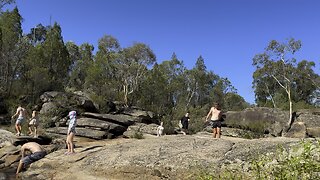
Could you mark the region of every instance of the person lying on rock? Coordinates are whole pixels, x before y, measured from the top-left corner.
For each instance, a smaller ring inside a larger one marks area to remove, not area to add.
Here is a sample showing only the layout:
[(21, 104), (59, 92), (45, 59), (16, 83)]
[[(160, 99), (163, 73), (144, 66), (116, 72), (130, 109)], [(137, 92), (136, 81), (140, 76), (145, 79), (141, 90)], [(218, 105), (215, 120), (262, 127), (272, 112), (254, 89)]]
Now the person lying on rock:
[(75, 128), (77, 123), (76, 116), (76, 111), (70, 111), (68, 115), (68, 116), (70, 119), (67, 133), (67, 137), (66, 141), (68, 150), (67, 151), (65, 154), (67, 155), (75, 153), (74, 148), (73, 140), (76, 132)]
[[(38, 143), (34, 142), (27, 142), (29, 143), (25, 143), (21, 148), (21, 159), (19, 162), (19, 164), (16, 173), (17, 174), (21, 171), (22, 167), (25, 167), (30, 164), (36, 161), (45, 157), (46, 153), (46, 152)], [(26, 151), (30, 151), (32, 153), (28, 155), (26, 155)]]

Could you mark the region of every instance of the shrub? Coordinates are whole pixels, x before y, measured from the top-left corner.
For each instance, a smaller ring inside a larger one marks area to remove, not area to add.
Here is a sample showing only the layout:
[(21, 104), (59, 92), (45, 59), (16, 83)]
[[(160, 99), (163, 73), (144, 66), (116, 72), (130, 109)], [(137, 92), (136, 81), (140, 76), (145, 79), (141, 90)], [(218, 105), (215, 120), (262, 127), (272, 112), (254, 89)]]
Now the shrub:
[(221, 168), (210, 174), (209, 171), (204, 171), (198, 174), (197, 179), (207, 180), (216, 179), (248, 179), (267, 180), (271, 179), (282, 180), (299, 180), (320, 179), (320, 145), (319, 141), (314, 142), (310, 141), (301, 141), (300, 144), (289, 149), (286, 149), (280, 146), (276, 152), (265, 155), (260, 156), (250, 162), (246, 164), (228, 164), (225, 168)]
[(132, 136), (131, 137), (131, 138), (140, 139), (144, 139), (143, 133), (138, 130), (136, 130)]

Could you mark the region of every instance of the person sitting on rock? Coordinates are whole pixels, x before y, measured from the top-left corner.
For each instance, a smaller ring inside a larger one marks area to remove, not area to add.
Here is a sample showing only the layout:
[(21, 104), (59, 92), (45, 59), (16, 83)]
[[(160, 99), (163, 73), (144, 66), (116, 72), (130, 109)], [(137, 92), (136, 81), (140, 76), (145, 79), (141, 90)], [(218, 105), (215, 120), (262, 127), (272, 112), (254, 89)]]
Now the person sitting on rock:
[(157, 137), (159, 137), (163, 135), (163, 129), (164, 131), (163, 122), (161, 122), (157, 129)]
[(77, 123), (76, 118), (76, 111), (70, 111), (68, 115), (69, 119), (70, 118), (67, 134), (67, 139), (66, 141), (68, 150), (67, 151), (65, 154), (67, 155), (75, 153), (74, 148), (73, 140), (76, 132), (75, 128)]
[[(46, 152), (38, 143), (34, 142), (27, 142), (29, 143), (25, 143), (21, 148), (21, 159), (18, 166), (16, 173), (17, 174), (20, 172), (23, 166), (25, 167), (30, 164), (46, 156)], [(30, 151), (32, 153), (26, 156), (26, 151)]]

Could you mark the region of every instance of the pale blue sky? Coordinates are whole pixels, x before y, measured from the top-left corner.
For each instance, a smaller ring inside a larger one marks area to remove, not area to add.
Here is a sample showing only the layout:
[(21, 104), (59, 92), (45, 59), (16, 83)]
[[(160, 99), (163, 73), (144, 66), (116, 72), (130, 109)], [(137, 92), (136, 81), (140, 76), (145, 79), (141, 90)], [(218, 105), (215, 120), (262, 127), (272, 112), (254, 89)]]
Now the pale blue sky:
[(303, 44), (301, 51), (296, 56), (298, 60), (306, 59), (315, 61), (317, 65), (316, 70), (319, 74), (320, 44), (320, 1), (314, 0), (27, 0), (17, 0), (17, 5), (24, 20), (23, 25), (24, 33), (29, 33), (31, 28), (38, 24), (49, 25), (51, 16), (51, 23), (56, 22), (61, 25), (64, 42), (72, 41), (79, 45), (83, 43), (88, 42), (97, 48), (97, 41), (105, 34), (112, 35), (118, 39), (122, 47), (130, 46), (135, 42), (141, 42), (149, 45), (156, 55), (159, 63), (170, 58), (174, 51), (189, 69), (193, 67), (198, 57), (202, 55), (208, 70), (212, 71), (222, 77), (228, 78), (237, 89), (239, 94), (250, 103), (254, 103), (254, 93), (252, 87), (252, 76), (254, 69), (252, 65), (252, 59), (255, 54), (262, 52), (269, 42), (274, 39), (280, 41), (284, 41), (291, 37), (301, 40)]

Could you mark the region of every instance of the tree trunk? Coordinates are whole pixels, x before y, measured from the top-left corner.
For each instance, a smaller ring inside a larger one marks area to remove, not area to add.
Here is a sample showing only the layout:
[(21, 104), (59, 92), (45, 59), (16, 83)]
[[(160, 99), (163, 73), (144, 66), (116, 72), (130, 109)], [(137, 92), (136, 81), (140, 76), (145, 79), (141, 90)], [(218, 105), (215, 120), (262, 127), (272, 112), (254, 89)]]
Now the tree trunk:
[(288, 124), (287, 133), (290, 129), (292, 124), (294, 119), (293, 120), (292, 113), (292, 102), (291, 95), (291, 91), (290, 86), (287, 91), (288, 98), (289, 102), (289, 118), (288, 122), (287, 126)]

